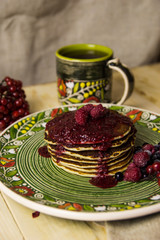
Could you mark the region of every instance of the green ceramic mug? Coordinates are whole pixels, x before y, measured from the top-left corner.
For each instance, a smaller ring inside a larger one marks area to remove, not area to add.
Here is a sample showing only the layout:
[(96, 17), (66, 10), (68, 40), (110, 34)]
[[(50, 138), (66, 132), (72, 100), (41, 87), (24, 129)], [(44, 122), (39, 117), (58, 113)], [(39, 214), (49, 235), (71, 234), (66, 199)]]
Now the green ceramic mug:
[(111, 99), (112, 83), (112, 69), (118, 71), (122, 76), (124, 80), (124, 90), (123, 94), (121, 98), (116, 104), (122, 104), (131, 94), (133, 90), (134, 84), (134, 79), (131, 73), (128, 68), (119, 61), (119, 59), (113, 59), (113, 50), (108, 47), (99, 45), (91, 44), (75, 44), (73, 45), (65, 46), (56, 51), (56, 69), (57, 73), (58, 95), (60, 102), (63, 104), (88, 103), (99, 102), (109, 103), (114, 101)]

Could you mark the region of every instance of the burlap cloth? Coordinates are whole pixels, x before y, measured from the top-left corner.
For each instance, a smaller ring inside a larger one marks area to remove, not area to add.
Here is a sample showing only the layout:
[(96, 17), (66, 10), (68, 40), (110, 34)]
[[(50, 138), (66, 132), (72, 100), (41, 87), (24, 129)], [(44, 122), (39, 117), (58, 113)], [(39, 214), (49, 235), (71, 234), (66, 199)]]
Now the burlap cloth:
[(160, 60), (160, 0), (97, 0), (0, 0), (0, 79), (7, 75), (23, 81), (24, 85), (31, 85), (40, 83), (56, 81), (55, 62), (55, 58), (54, 54), (57, 49), (65, 45), (76, 43), (94, 43), (108, 46), (113, 48), (115, 57), (119, 57), (122, 61), (130, 67), (140, 66), (138, 65), (146, 64)]
[(129, 220), (119, 221), (110, 222), (106, 222), (105, 227), (106, 225), (107, 236), (107, 240), (159, 240), (160, 238), (160, 213), (158, 213), (156, 214), (140, 218), (133, 219)]

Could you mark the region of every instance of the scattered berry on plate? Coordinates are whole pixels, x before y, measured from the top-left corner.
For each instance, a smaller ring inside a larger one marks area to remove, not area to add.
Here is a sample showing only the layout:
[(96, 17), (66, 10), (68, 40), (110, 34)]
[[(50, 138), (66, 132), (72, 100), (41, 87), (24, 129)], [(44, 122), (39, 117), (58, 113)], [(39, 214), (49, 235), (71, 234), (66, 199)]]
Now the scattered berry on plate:
[(115, 175), (115, 179), (118, 181), (123, 181), (124, 177), (122, 172), (117, 172)]
[(146, 169), (146, 170), (148, 174), (148, 175), (152, 175), (154, 172), (152, 165), (148, 165)]
[(147, 165), (147, 163), (150, 159), (150, 157), (148, 153), (144, 151), (140, 152), (138, 152), (134, 154), (133, 158), (133, 162), (135, 163), (137, 167), (143, 167)]
[(141, 178), (142, 174), (141, 173), (140, 168), (135, 166), (136, 167), (131, 167), (127, 168), (127, 169), (124, 174), (124, 180), (127, 181), (134, 182), (138, 182)]
[(132, 162), (128, 165), (127, 169), (124, 173), (124, 179), (125, 181), (138, 182), (143, 179), (143, 180), (148, 179), (153, 176), (157, 178), (158, 185), (160, 186), (160, 143), (153, 145), (154, 144), (144, 143), (141, 148), (140, 146), (135, 147), (135, 151), (133, 157), (133, 162)]

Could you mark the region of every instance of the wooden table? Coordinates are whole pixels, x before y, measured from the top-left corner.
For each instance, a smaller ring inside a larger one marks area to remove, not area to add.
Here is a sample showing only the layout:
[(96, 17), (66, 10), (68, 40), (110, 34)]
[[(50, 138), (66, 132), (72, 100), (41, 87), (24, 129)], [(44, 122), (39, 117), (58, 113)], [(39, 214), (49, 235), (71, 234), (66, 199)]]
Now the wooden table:
[[(46, 215), (41, 213), (39, 217), (35, 218), (32, 218), (33, 211), (19, 204), (11, 199), (1, 192), (0, 197), (0, 240), (20, 239), (31, 240), (52, 240), (62, 239), (67, 240), (86, 240), (129, 240), (136, 239), (140, 240), (143, 239), (160, 240), (160, 215), (159, 213), (137, 219), (132, 219), (128, 221), (123, 221), (105, 222), (99, 223), (95, 222), (75, 221), (62, 219)], [(147, 66), (143, 66), (132, 69), (132, 71), (135, 77), (135, 88), (133, 94), (124, 104), (149, 110), (155, 112), (160, 113), (160, 63)], [(56, 82), (39, 85), (25, 87), (25, 91), (30, 105), (31, 112), (35, 112), (60, 105), (58, 101), (57, 94)], [(114, 74), (114, 81), (113, 88), (114, 96), (120, 95), (122, 90), (121, 83), (122, 80), (118, 74)]]

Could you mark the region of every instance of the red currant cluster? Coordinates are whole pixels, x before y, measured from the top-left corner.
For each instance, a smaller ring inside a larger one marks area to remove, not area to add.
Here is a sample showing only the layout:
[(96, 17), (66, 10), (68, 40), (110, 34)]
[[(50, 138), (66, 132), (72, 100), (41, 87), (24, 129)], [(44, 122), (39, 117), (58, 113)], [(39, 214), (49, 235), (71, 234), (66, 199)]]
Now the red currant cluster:
[(11, 77), (6, 77), (0, 84), (0, 130), (3, 130), (12, 123), (24, 116), (28, 115), (29, 113), (29, 105), (27, 101), (24, 99), (26, 98), (24, 90), (22, 88), (22, 83), (20, 80), (16, 80), (9, 78)]

